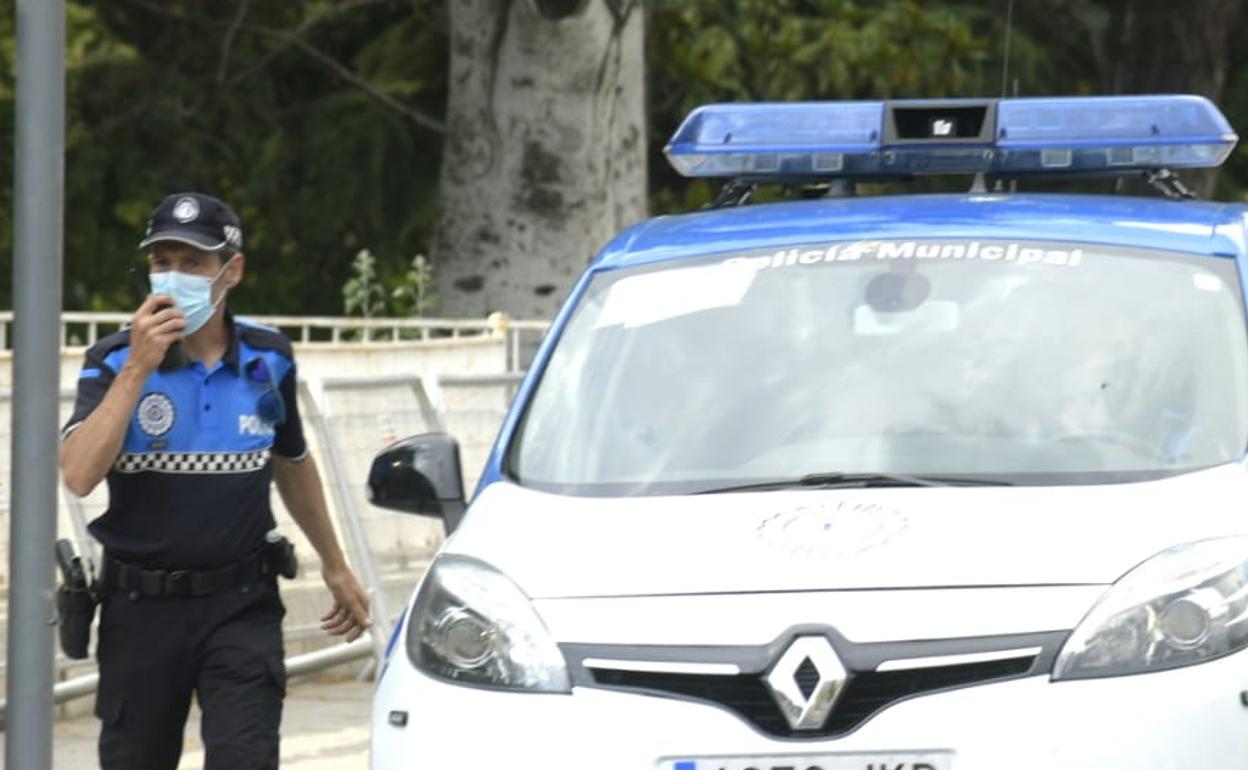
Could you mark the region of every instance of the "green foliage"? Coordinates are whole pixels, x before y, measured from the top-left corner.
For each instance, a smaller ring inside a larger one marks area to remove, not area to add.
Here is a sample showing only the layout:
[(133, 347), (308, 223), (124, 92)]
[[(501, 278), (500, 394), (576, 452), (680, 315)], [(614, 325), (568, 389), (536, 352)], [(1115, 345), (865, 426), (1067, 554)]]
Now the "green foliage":
[[(414, 120), (411, 113), (440, 117), (445, 97), (446, 38), (437, 0), (291, 0), (287, 2), (165, 3), (158, 0), (68, 0), (65, 303), (68, 309), (128, 309), (136, 303), (125, 269), (142, 263), (137, 248), (149, 210), (169, 191), (196, 189), (218, 194), (235, 206), (243, 220), (248, 276), (230, 301), (239, 312), (333, 313), (341, 306), (338, 290), (350, 275), (351, 263), (340, 256), (368, 244), (381, 256), (376, 270), (386, 276), (406, 268), (405, 255), (429, 248), (442, 137)], [(0, 123), (13, 125), (13, 5), (0, 6)], [(0, 272), (11, 273), (12, 214), (12, 151), (0, 159)], [(0, 281), (0, 307), (10, 306), (9, 281)]]
[(404, 273), (388, 278), (379, 274), (377, 258), (367, 249), (360, 249), (352, 262), (351, 275), (342, 286), (343, 311), (345, 315), (359, 315), (365, 318), (384, 317), (423, 317), (439, 305), (439, 297), (433, 290), (434, 269), (431, 262), (422, 254), (415, 255)]
[[(431, 241), (443, 136), (429, 125), (442, 119), (448, 85), (447, 0), (230, 0), (213, 4), (148, 0), (67, 0), (67, 74), (65, 302), (68, 309), (125, 310), (138, 302), (126, 268), (143, 264), (136, 247), (150, 208), (171, 190), (196, 189), (217, 193), (235, 205), (243, 219), (248, 278), (230, 300), (238, 312), (333, 313), (344, 307), (343, 287), (361, 277), (348, 256), (368, 245), (373, 283), (350, 312), (371, 312), (378, 301), (400, 314), (423, 315), (436, 307), (426, 260)], [(1155, 12), (1161, 5), (1112, 0), (1014, 0), (1008, 79), (1003, 77), (1007, 0), (651, 0), (646, 4), (650, 206), (655, 213), (693, 210), (712, 198), (715, 185), (678, 178), (661, 155), (664, 142), (691, 107), (713, 101), (969, 96), (998, 96), (1017, 87), (1022, 95), (1112, 93), (1127, 13)], [(0, 153), (0, 276), (0, 307), (11, 307), (15, 61), (15, 4), (0, 5), (0, 126), (9, 127), (8, 152)], [(1248, 48), (1234, 44), (1248, 32), (1248, 9), (1233, 27), (1221, 105), (1235, 127), (1248, 120)], [(1239, 148), (1218, 179), (1218, 197), (1248, 201), (1248, 147)], [(965, 180), (943, 180), (929, 184), (963, 186)]]
[[(1126, 38), (1127, 16), (1146, 11), (1123, 0), (1014, 0), (1008, 72), (1003, 71), (1009, 0), (970, 2), (899, 0), (652, 0), (647, 34), (651, 143), (651, 209), (658, 213), (692, 210), (712, 199), (716, 186), (678, 177), (663, 159), (660, 148), (682, 118), (696, 105), (719, 101), (871, 99), (933, 97), (994, 97), (1018, 93), (1024, 96), (1115, 93), (1115, 52), (1123, 45), (1155, 45), (1155, 41), (1131, 41)], [(1235, 126), (1248, 119), (1248, 49), (1232, 44), (1224, 97), (1218, 101)], [(1248, 149), (1241, 146), (1219, 178), (1219, 197), (1248, 199)], [(969, 179), (935, 179), (909, 185), (909, 189), (965, 189)], [(1244, 10), (1230, 39), (1239, 41), (1248, 30), (1248, 12)], [(1094, 181), (1079, 188), (1105, 190), (1111, 185)], [(1152, 12), (1166, 12), (1162, 4), (1152, 4)]]
[(1219, 199), (1248, 203), (1248, 132), (1243, 128), (1248, 121), (1248, 47), (1234, 43), (1243, 40), (1248, 33), (1248, 10), (1242, 10), (1236, 30), (1231, 33), (1232, 45), (1227, 79), (1220, 105), (1240, 135), (1240, 143), (1232, 154), (1218, 177), (1214, 196)]
[(668, 55), (656, 60), (655, 85), (664, 92), (680, 93), (676, 99), (663, 99), (682, 113), (703, 102), (722, 99), (775, 100), (965, 95), (972, 82), (972, 72), (985, 55), (986, 42), (973, 36), (966, 21), (948, 7), (924, 7), (913, 0), (896, 0), (859, 4), (845, 0), (674, 0), (657, 4), (651, 26), (652, 52), (666, 51)]
[(432, 290), (434, 274), (432, 263), (422, 254), (418, 254), (413, 257), (409, 268), (404, 275), (404, 282), (392, 289), (391, 296), (395, 303), (395, 315), (422, 317), (437, 308), (441, 298)]
[(382, 315), (385, 310), (385, 294), (377, 275), (376, 260), (368, 249), (360, 249), (352, 262), (352, 275), (342, 287), (344, 315), (359, 314), (365, 318), (371, 318)]
[[(686, 113), (701, 103), (724, 101), (815, 100), (920, 97), (971, 96), (983, 91), (989, 41), (971, 30), (979, 14), (945, 3), (920, 4), (914, 0), (884, 0), (858, 3), (846, 0), (660, 0), (652, 5), (649, 29), (649, 88), (652, 146), (660, 147)], [(691, 183), (677, 177), (657, 154), (652, 163), (652, 208), (659, 212), (688, 210), (709, 200), (714, 188), (703, 181)]]

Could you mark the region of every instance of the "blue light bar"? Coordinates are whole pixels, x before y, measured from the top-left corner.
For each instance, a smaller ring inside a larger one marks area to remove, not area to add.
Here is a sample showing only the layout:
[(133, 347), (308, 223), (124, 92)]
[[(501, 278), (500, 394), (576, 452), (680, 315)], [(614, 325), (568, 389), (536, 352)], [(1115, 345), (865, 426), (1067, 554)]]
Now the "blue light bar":
[(845, 156), (855, 158), (871, 154), (878, 150), (885, 103), (877, 102), (802, 103), (758, 103), (709, 105), (695, 109), (682, 124), (665, 151), (673, 166), (685, 176), (728, 176), (808, 174), (841, 174)]
[(716, 104), (695, 109), (676, 131), (664, 152), (679, 173), (693, 177), (729, 177), (763, 180), (792, 179), (879, 178), (948, 173), (984, 173), (1010, 175), (1065, 172), (1115, 174), (1145, 169), (1215, 167), (1224, 162), (1238, 140), (1224, 116), (1210, 101), (1197, 95), (1036, 98), (997, 100)]

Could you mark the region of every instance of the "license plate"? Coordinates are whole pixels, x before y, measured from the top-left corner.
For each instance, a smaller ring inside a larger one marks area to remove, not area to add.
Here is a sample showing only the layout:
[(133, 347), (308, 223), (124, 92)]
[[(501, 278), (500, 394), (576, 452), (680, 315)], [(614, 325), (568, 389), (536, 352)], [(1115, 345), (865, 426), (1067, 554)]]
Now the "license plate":
[(952, 770), (951, 752), (945, 751), (896, 753), (880, 752), (875, 753), (799, 754), (746, 756), (671, 758), (661, 759), (658, 765), (659, 770)]

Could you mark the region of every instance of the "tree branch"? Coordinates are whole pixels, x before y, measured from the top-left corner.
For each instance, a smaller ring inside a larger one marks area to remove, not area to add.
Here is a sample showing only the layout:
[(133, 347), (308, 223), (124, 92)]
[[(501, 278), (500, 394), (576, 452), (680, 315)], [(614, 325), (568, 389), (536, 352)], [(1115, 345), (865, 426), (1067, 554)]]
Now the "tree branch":
[(612, 17), (617, 30), (623, 27), (636, 6), (639, 4), (638, 0), (605, 0), (605, 4), (609, 12)]
[(240, 0), (238, 9), (233, 22), (227, 30), (223, 40), (221, 54), (217, 76), (217, 83), (224, 83), (232, 43), (238, 31), (246, 16), (250, 0)]
[(429, 116), (418, 110), (400, 102), (357, 75), (344, 65), (313, 46), (305, 40), (293, 34), (277, 30), (266, 30), (262, 28), (255, 28), (251, 31), (284, 39), (311, 57), (315, 59), (359, 89), (383, 104), (405, 115), (419, 125), (432, 131), (442, 134), (446, 133), (446, 123)]
[(491, 32), (490, 50), (488, 55), (487, 90), (490, 120), (493, 121), (499, 62), (509, 27), (511, 11), (513, 0), (496, 0), (494, 9), (495, 15), (494, 22)]
[[(239, 31), (279, 40), (295, 47), (380, 103), (404, 115), (423, 128), (442, 134), (446, 133), (445, 123), (397, 100), (357, 75), (348, 68), (301, 37), (300, 33), (317, 22), (323, 14), (306, 21), (294, 31), (283, 30), (236, 21), (227, 23), (208, 18), (175, 12), (148, 0), (121, 0), (126, 3), (144, 10), (181, 21), (219, 28), (231, 28), (236, 26)], [(381, 1), (377, 0), (352, 0), (339, 5), (338, 10)]]
[[(327, 10), (306, 19), (290, 33), (300, 37), (323, 21), (343, 12), (374, 3), (386, 2), (386, 0), (345, 0), (336, 5), (330, 6)], [(231, 86), (246, 79), (256, 72), (262, 69), (283, 53), (290, 44), (285, 44), (268, 53), (257, 63), (230, 79)]]

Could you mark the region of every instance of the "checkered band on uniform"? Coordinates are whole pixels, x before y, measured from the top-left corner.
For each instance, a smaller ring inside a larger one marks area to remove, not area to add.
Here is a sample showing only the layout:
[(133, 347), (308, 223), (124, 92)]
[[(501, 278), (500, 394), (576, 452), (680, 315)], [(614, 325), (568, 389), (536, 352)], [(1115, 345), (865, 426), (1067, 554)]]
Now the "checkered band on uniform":
[(163, 452), (121, 454), (113, 469), (121, 473), (135, 473), (150, 471), (171, 473), (216, 474), (253, 472), (264, 468), (270, 457), (270, 449), (241, 453), (181, 453)]

